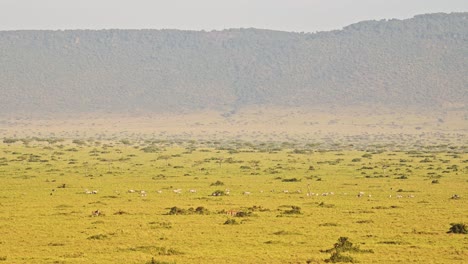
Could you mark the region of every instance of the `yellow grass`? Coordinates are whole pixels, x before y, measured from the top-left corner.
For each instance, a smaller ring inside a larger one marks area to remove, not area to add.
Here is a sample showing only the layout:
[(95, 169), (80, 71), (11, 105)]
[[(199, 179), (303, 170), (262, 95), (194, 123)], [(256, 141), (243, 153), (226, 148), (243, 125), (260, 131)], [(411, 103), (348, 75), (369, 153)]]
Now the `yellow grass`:
[[(134, 140), (128, 146), (116, 141), (89, 140), (83, 145), (67, 141), (50, 144), (43, 142), (0, 144), (0, 185), (0, 258), (7, 263), (148, 263), (152, 260), (170, 263), (321, 263), (331, 255), (319, 251), (331, 248), (339, 237), (347, 237), (361, 248), (375, 253), (351, 253), (352, 257), (362, 263), (460, 263), (468, 260), (468, 241), (466, 235), (446, 233), (453, 222), (468, 222), (468, 183), (466, 147), (425, 149), (415, 152), (380, 150), (364, 151), (355, 149), (322, 151), (313, 147), (304, 147), (305, 152), (295, 152), (291, 149), (267, 150), (256, 144), (233, 148), (224, 143), (215, 146), (202, 141), (160, 142), (153, 143), (160, 151), (146, 154), (141, 149), (152, 143)], [(254, 205), (268, 210), (254, 212), (249, 217), (233, 217), (239, 225), (223, 225), (226, 220), (232, 218), (221, 211), (246, 211)], [(211, 212), (205, 215), (167, 215), (173, 206), (184, 209), (202, 206)], [(300, 206), (301, 214), (284, 214), (292, 206)], [(228, 196), (210, 196), (215, 190), (231, 191)], [(94, 210), (101, 210), (103, 215), (92, 217)], [(98, 194), (86, 194), (85, 189), (96, 190)], [(223, 182), (224, 186), (211, 186), (217, 181)], [(461, 199), (450, 199), (454, 193), (460, 195)], [(144, 190), (148, 195), (140, 196), (139, 190)], [(174, 189), (182, 189), (180, 194), (173, 193)], [(365, 192), (363, 197), (356, 197), (359, 192)], [(308, 196), (308, 185), (313, 195)], [(404, 175), (408, 179), (396, 179)], [(294, 178), (299, 181), (285, 182)], [(429, 162), (420, 162), (427, 157)]]

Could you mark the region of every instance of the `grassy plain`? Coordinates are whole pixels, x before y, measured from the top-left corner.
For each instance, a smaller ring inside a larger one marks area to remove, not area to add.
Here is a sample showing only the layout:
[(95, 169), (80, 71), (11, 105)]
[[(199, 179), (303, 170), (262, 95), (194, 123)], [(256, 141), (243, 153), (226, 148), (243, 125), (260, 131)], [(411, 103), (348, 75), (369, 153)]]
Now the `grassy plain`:
[[(294, 144), (283, 142), (256, 143), (239, 141), (155, 140), (100, 140), (96, 139), (59, 141), (37, 138), (0, 143), (0, 262), (11, 263), (151, 263), (239, 263), (322, 263), (331, 255), (320, 251), (332, 248), (339, 237), (347, 237), (362, 249), (374, 253), (349, 253), (353, 258), (362, 263), (461, 263), (468, 260), (468, 239), (466, 235), (448, 234), (450, 223), (468, 222), (468, 158), (466, 146), (445, 144), (420, 147), (365, 146)], [(246, 217), (230, 216), (225, 213), (232, 210), (246, 212)], [(190, 213), (174, 215), (168, 214), (174, 206)], [(190, 212), (188, 208), (202, 207), (207, 210), (200, 214)], [(230, 193), (224, 196), (211, 196), (217, 190)], [(91, 216), (96, 209), (102, 212), (100, 216)], [(229, 219), (234, 219), (237, 224), (224, 224)], [(86, 190), (96, 190), (97, 194), (87, 194)], [(450, 199), (456, 193), (461, 199)]]

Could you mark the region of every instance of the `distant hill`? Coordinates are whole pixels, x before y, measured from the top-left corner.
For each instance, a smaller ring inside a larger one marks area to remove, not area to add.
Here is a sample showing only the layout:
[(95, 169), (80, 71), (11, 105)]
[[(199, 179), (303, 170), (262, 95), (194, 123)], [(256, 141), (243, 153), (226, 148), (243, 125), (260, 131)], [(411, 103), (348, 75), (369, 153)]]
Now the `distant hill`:
[(420, 107), (424, 109), (447, 107), (467, 108), (468, 104), (468, 13), (440, 14), (417, 15), (406, 20), (363, 21), (335, 31), (314, 33), (294, 33), (255, 29), (234, 29), (206, 32), (171, 30), (79, 30), (53, 31), (0, 31), (0, 113), (47, 113), (122, 112), (173, 112), (209, 109), (225, 111), (251, 105), (306, 106), (349, 106), (366, 104), (393, 107)]

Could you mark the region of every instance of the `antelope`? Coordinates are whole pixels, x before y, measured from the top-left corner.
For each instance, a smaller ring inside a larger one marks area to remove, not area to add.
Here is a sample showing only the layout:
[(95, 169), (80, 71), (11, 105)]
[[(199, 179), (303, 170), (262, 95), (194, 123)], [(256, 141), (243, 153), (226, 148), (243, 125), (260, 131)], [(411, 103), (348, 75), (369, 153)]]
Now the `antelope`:
[(238, 211), (232, 210), (230, 210), (226, 212), (226, 214), (233, 217), (237, 215)]
[(93, 211), (92, 214), (93, 217), (96, 217), (101, 215), (101, 211), (99, 210), (95, 210), (97, 211)]

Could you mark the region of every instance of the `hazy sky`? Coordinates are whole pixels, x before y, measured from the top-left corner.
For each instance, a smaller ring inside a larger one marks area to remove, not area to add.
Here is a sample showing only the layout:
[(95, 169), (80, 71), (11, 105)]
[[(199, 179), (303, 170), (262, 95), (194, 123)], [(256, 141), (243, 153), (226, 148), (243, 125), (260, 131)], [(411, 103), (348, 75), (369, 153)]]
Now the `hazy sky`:
[(362, 20), (396, 18), (400, 19), (409, 18), (417, 14), (441, 12), (468, 12), (468, 0), (462, 0), (0, 0), (0, 30), (31, 29), (68, 29), (153, 28), (158, 29), (167, 28), (201, 30), (248, 27), (263, 28), (290, 31), (301, 31), (310, 32), (337, 29)]

